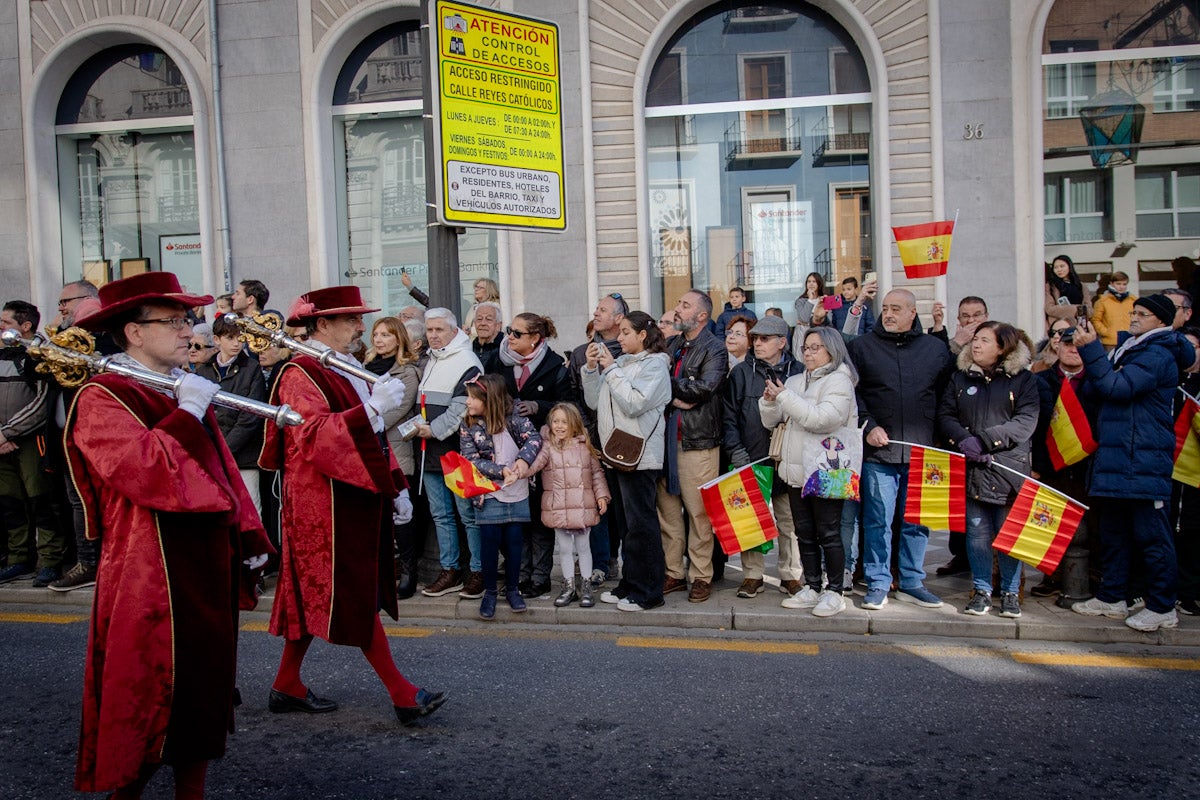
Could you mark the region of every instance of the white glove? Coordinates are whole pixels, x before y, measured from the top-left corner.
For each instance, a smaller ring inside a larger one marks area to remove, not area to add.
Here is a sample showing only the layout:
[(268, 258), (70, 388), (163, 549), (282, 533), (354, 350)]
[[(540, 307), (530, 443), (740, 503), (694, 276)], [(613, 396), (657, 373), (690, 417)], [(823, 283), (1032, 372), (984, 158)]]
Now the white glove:
[(394, 501), (394, 506), (393, 521), (395, 525), (400, 525), (405, 524), (411, 521), (413, 517), (413, 506), (409, 496), (409, 489), (403, 489)]
[(213, 397), (220, 389), (219, 385), (195, 374), (185, 374), (176, 386), (175, 393), (180, 407), (202, 421), (206, 411)]
[(405, 395), (405, 388), (403, 382), (389, 377), (386, 377), (374, 384), (371, 396), (367, 402), (368, 406), (381, 418), (390, 412), (398, 410), (402, 406)]
[(244, 565), (253, 570), (259, 569), (266, 564), (269, 556), (264, 553), (250, 558), (243, 561)]

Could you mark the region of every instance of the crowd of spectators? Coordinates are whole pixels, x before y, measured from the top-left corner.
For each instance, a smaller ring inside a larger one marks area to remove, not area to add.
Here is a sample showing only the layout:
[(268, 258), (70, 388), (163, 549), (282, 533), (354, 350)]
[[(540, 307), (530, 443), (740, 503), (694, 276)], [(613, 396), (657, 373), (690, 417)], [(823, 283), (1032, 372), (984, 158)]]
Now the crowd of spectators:
[[(1173, 482), (1174, 425), (1183, 394), (1198, 389), (1200, 332), (1190, 325), (1192, 297), (1182, 289), (1134, 298), (1123, 273), (1113, 273), (1094, 299), (1067, 256), (1046, 267), (1045, 337), (990, 318), (984, 297), (961, 297), (952, 333), (941, 303), (932, 307), (932, 327), (922, 327), (913, 293), (898, 288), (877, 299), (875, 282), (846, 278), (833, 293), (814, 272), (794, 304), (794, 328), (775, 307), (756, 315), (748, 291), (734, 286), (719, 313), (707, 292), (689, 288), (657, 321), (614, 292), (601, 298), (588, 325), (588, 342), (566, 353), (553, 349), (559, 332), (549, 316), (524, 310), (506, 322), (495, 282), (481, 278), (462, 325), (455, 311), (438, 307), (404, 274), (414, 304), (375, 321), (357, 355), (370, 371), (403, 381), (406, 401), (385, 418), (387, 444), (414, 488), (414, 515), (394, 528), (398, 597), (451, 595), (494, 602), (497, 557), (520, 558), (508, 584), (510, 606), (551, 593), (556, 541), (564, 583), (559, 605), (594, 596), (627, 611), (646, 611), (678, 591), (694, 603), (707, 602), (726, 565), (698, 488), (730, 469), (764, 461), (776, 467), (771, 502), (781, 535), (775, 543), (782, 606), (827, 617), (840, 612), (857, 584), (865, 609), (880, 610), (892, 599), (932, 609), (943, 603), (924, 583), (929, 528), (896, 518), (907, 497), (910, 442), (958, 451), (968, 459), (966, 529), (949, 534), (950, 560), (938, 574), (970, 573), (973, 590), (963, 613), (984, 616), (998, 597), (1001, 617), (1021, 616), (1022, 565), (990, 547), (1028, 474), (1092, 506), (1075, 538), (1095, 553), (1094, 593), (1072, 605), (1077, 613), (1120, 618), (1141, 631), (1177, 625), (1177, 613), (1200, 613), (1200, 539), (1197, 488)], [(5, 534), (0, 582), (29, 579), (54, 591), (92, 586), (103, 544), (86, 538), (76, 494), (62, 467), (61, 425), (73, 391), (36, 372), (22, 348), (0, 350), (0, 509)], [(263, 401), (289, 352), (278, 345), (254, 354), (225, 314), (267, 315), (270, 292), (260, 280), (246, 280), (220, 299), (212, 322), (194, 319), (188, 368), (235, 394)], [(492, 449), (486, 405), (490, 374), (512, 408), (506, 425), (521, 436), (522, 467), (503, 474), (529, 480), (528, 519), (495, 518), (495, 507), (452, 494), (443, 479), (440, 455)], [(216, 416), (250, 494), (278, 545), (278, 484), (257, 464), (265, 423), (249, 413), (220, 408)], [(1048, 421), (1065, 385), (1079, 398), (1099, 447), (1084, 462), (1056, 470), (1047, 450)], [(581, 527), (546, 523), (566, 517), (539, 511), (563, 500), (531, 468), (539, 447), (553, 441), (561, 452), (541, 457), (538, 468), (581, 470), (591, 488)], [(96, 303), (97, 288), (81, 280), (63, 286), (53, 327), (64, 330)], [(763, 551), (741, 552), (739, 598), (752, 599), (767, 589)], [(9, 300), (0, 315), (0, 327), (33, 337), (42, 316), (29, 302)], [(436, 541), (438, 573), (421, 586), (421, 554)], [(633, 464), (622, 466), (612, 455), (619, 440), (641, 444)], [(1058, 573), (1031, 588), (1038, 597), (1063, 591)], [(594, 473), (576, 439), (605, 462)]]

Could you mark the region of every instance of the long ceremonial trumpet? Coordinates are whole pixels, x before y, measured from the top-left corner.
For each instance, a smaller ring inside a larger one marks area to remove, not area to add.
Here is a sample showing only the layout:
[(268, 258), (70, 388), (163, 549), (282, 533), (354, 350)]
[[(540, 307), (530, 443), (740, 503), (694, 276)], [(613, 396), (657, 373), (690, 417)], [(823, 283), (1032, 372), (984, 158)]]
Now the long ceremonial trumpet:
[[(38, 372), (51, 375), (63, 386), (72, 387), (83, 383), (91, 373), (112, 373), (122, 375), (149, 386), (174, 392), (182, 378), (175, 378), (143, 368), (112, 361), (112, 356), (96, 356), (94, 340), (90, 334), (82, 329), (73, 327), (59, 333), (46, 332), (50, 338), (22, 339), (16, 331), (9, 329), (0, 334), (2, 345), (24, 347), (28, 354), (39, 361), (36, 368)], [(212, 403), (273, 420), (280, 427), (301, 425), (304, 421), (302, 416), (285, 404), (276, 406), (219, 390), (212, 398)]]
[(237, 325), (243, 332), (242, 340), (246, 342), (252, 352), (261, 353), (273, 344), (316, 359), (326, 368), (341, 371), (359, 378), (372, 385), (378, 382), (382, 377), (358, 365), (349, 363), (337, 358), (333, 350), (322, 350), (290, 337), (281, 330), (282, 324), (275, 315), (265, 314), (251, 318), (231, 313), (224, 316), (225, 321)]

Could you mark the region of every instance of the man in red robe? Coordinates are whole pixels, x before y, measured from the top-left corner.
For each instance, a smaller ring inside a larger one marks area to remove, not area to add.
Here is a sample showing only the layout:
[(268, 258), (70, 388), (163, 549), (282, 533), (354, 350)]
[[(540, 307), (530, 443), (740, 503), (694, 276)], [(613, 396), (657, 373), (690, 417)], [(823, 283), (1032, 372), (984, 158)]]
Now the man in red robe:
[(88, 539), (103, 539), (89, 634), (76, 788), (82, 791), (115, 790), (115, 799), (136, 798), (163, 762), (174, 766), (177, 798), (202, 798), (208, 760), (222, 756), (233, 723), (238, 609), (254, 607), (253, 579), (242, 563), (260, 567), (272, 549), (209, 404), (217, 385), (179, 370), (186, 365), (191, 331), (186, 309), (211, 302), (212, 297), (183, 294), (174, 274), (153, 272), (108, 284), (100, 290), (101, 309), (76, 323), (84, 328), (109, 331), (123, 352), (112, 359), (153, 372), (181, 377), (174, 396), (117, 374), (93, 377), (77, 394), (67, 420), (65, 440), (70, 471), (83, 503)]
[[(286, 430), (268, 429), (259, 466), (269, 470), (282, 470), (282, 552), (269, 632), (286, 640), (267, 708), (276, 713), (292, 712), (321, 713), (335, 710), (336, 702), (317, 696), (301, 681), (300, 667), (314, 636), (332, 643), (359, 647), (388, 690), (398, 719), (406, 726), (439, 708), (446, 696), (415, 687), (397, 670), (378, 613), (382, 607), (394, 620), (398, 615), (394, 573), (393, 505), (400, 518), (412, 514), (405, 478), (385, 444), (383, 416), (402, 406), (404, 383), (386, 376), (372, 387), (364, 379), (324, 366), (313, 356), (296, 355), (282, 367), (272, 391), (272, 403), (286, 403), (306, 418), (304, 425)], [(364, 332), (362, 314), (379, 310), (364, 307), (358, 287), (344, 286), (313, 291), (300, 297), (289, 311), (288, 326), (305, 326), (310, 344), (349, 364), (358, 365), (349, 354)]]

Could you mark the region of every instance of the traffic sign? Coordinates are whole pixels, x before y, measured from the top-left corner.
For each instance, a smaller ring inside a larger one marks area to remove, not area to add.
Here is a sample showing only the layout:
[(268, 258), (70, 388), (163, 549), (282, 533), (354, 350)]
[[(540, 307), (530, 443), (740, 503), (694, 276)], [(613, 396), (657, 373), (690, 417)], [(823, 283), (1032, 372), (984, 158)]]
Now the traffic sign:
[(433, 50), (433, 128), (439, 161), (435, 183), (439, 219), (446, 225), (531, 229), (560, 233), (566, 229), (566, 215), (558, 26), (551, 22), (445, 0), (433, 0), (431, 19), (436, 46)]

